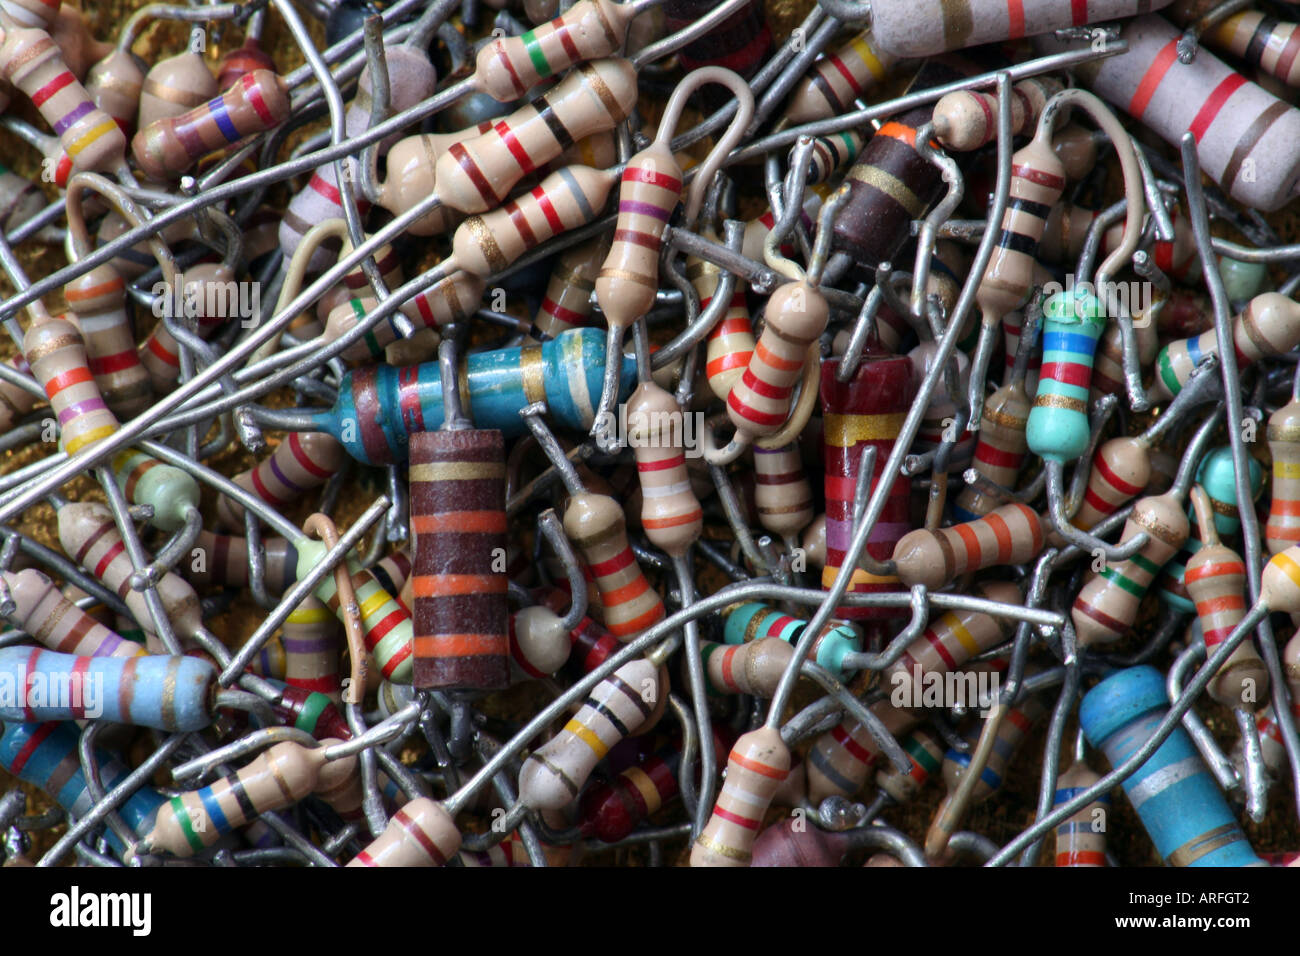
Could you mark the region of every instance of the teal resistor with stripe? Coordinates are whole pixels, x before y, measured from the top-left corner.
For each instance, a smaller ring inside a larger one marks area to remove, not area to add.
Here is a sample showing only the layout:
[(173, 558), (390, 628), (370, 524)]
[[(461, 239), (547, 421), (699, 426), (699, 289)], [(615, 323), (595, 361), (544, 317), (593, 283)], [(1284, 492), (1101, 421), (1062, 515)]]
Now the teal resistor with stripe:
[[(1166, 865), (1180, 867), (1265, 866), (1254, 853), (1215, 780), (1184, 729), (1177, 724), (1168, 738), (1122, 786)], [(1085, 694), (1079, 709), (1079, 722), (1089, 743), (1104, 752), (1113, 767), (1120, 765), (1143, 745), (1166, 715), (1169, 703), (1163, 674), (1146, 665), (1119, 670)]]
[[(791, 645), (797, 643), (809, 621), (791, 616), (762, 603), (749, 602), (738, 605), (727, 613), (724, 625), (724, 643), (732, 645), (747, 643), (769, 637), (777, 637)], [(847, 655), (858, 653), (862, 650), (860, 634), (852, 625), (840, 622), (832, 624), (817, 638), (810, 653), (810, 660), (825, 668), (838, 680), (845, 680), (843, 661)]]
[(166, 464), (138, 450), (128, 448), (112, 457), (114, 480), (129, 502), (136, 504), (146, 504), (152, 506), (154, 513), (149, 523), (162, 530), (169, 532), (177, 531), (184, 526), (187, 514), (199, 508), (200, 492), (198, 484), (194, 477), (182, 469)]
[[(78, 758), (79, 733), (75, 723), (52, 721), (43, 723), (27, 722), (6, 722), (0, 738), (0, 766), (23, 781), (35, 785), (51, 796), (65, 811), (80, 819), (94, 806)], [(115, 810), (133, 832), (143, 834), (151, 828), (159, 808), (167, 799), (151, 787), (145, 785), (135, 791)], [(96, 754), (102, 787), (108, 792), (123, 780), (130, 771), (117, 759), (97, 749)], [(105, 831), (108, 844), (120, 855), (124, 849), (119, 839), (110, 829)]]
[(151, 655), (128, 658), (63, 654), (38, 647), (18, 646), (0, 649), (0, 719), (11, 721), (102, 719), (118, 723), (182, 732), (199, 730), (210, 725), (216, 690), (216, 671), (208, 662), (189, 656)]
[(1041, 457), (1063, 462), (1073, 461), (1083, 454), (1089, 439), (1088, 403), (1092, 370), (1097, 342), (1106, 325), (1103, 303), (1087, 289), (1072, 288), (1048, 297), (1043, 309), (1043, 356), (1037, 393), (1028, 418), (1026, 436), (1030, 450)]
[[(1221, 539), (1226, 541), (1239, 532), (1241, 527), (1235, 483), (1235, 469), (1230, 446), (1223, 446), (1206, 453), (1197, 469), (1195, 480), (1205, 491), (1211, 502), (1215, 527)], [(1191, 531), (1182, 548), (1165, 566), (1155, 585), (1157, 595), (1163, 603), (1181, 613), (1194, 614), (1197, 608), (1185, 590), (1184, 579), (1187, 561), (1203, 546), (1191, 506), (1187, 508)], [(1248, 455), (1249, 479), (1252, 499), (1258, 498), (1263, 486), (1263, 470), (1258, 461)]]
[[(477, 429), (498, 429), (510, 438), (527, 430), (518, 412), (531, 403), (545, 400), (552, 424), (586, 432), (593, 426), (604, 374), (605, 342), (602, 330), (583, 328), (570, 330), (543, 344), (475, 353), (467, 356), (464, 376), (465, 408)], [(344, 375), (335, 407), (310, 414), (305, 423), (294, 417), (290, 428), (328, 432), (342, 443), (354, 458), (369, 465), (406, 462), (411, 432), (436, 430), (443, 425), (443, 403), (437, 362), (399, 368), (381, 364), (355, 370)], [(626, 400), (635, 378), (635, 358), (624, 356), (618, 400)], [(266, 420), (273, 424), (279, 416), (268, 410)]]

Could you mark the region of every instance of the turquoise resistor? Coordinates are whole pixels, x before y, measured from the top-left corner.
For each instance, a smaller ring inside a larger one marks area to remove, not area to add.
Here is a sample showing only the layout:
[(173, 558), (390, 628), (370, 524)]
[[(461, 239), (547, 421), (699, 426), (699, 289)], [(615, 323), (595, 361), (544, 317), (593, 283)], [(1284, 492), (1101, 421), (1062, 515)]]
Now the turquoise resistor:
[[(1215, 528), (1224, 541), (1239, 531), (1241, 526), (1235, 484), (1235, 469), (1230, 446), (1223, 446), (1206, 453), (1196, 471), (1196, 481), (1206, 492), (1212, 505)], [(1192, 509), (1189, 504), (1187, 511), (1191, 526), (1191, 532), (1181, 549), (1164, 567), (1155, 585), (1156, 593), (1166, 605), (1182, 613), (1196, 613), (1196, 609), (1185, 589), (1184, 578), (1187, 561), (1203, 546)], [(1249, 477), (1252, 499), (1257, 498), (1263, 488), (1263, 470), (1258, 461), (1248, 456)]]
[[(545, 400), (552, 423), (585, 432), (593, 425), (602, 387), (605, 361), (604, 332), (582, 327), (566, 331), (547, 343), (471, 354), (466, 358), (464, 407), (478, 429), (498, 429), (511, 438), (527, 430), (519, 412), (531, 403)], [(325, 431), (337, 438), (354, 458), (369, 465), (406, 462), (410, 433), (436, 430), (444, 423), (439, 367), (436, 362), (399, 368), (383, 364), (366, 367), (347, 373), (340, 382), (339, 397), (332, 409), (306, 414), (265, 410), (260, 414), (266, 423), (298, 430)], [(619, 398), (627, 398), (635, 378), (635, 358), (624, 356)]]
[[(1172, 734), (1122, 786), (1166, 865), (1182, 867), (1266, 866), (1253, 851), (1211, 774), (1182, 726), (1175, 726)], [(1082, 700), (1078, 719), (1091, 746), (1103, 751), (1113, 767), (1119, 765), (1145, 743), (1167, 712), (1169, 702), (1163, 675), (1146, 665), (1120, 670), (1093, 688)]]
[[(792, 645), (796, 643), (809, 621), (787, 615), (765, 604), (748, 602), (736, 606), (726, 614), (724, 626), (724, 644), (741, 644), (769, 637), (777, 637)], [(819, 665), (825, 668), (838, 680), (844, 680), (843, 662), (846, 656), (861, 651), (861, 639), (856, 629), (848, 623), (837, 623), (825, 629), (815, 642), (810, 657)]]
[(1088, 400), (1096, 344), (1106, 325), (1104, 306), (1088, 289), (1072, 288), (1049, 296), (1043, 307), (1043, 356), (1037, 393), (1028, 418), (1026, 436), (1030, 450), (1041, 457), (1063, 462), (1073, 461), (1083, 454), (1089, 439)]
[[(51, 721), (42, 723), (26, 722), (6, 722), (0, 738), (0, 766), (13, 775), (44, 790), (66, 811), (78, 818), (83, 817), (93, 805), (78, 758), (79, 733), (76, 725), (69, 722)], [(146, 784), (131, 794), (115, 811), (134, 833), (143, 834), (152, 829), (155, 815), (167, 798)], [(103, 789), (107, 792), (120, 783), (130, 772), (117, 759), (97, 749), (96, 754)], [(106, 838), (115, 851), (120, 855), (124, 848), (112, 829), (106, 829)]]
[(128, 658), (71, 655), (31, 646), (0, 648), (0, 719), (22, 721), (97, 719), (170, 731), (196, 731), (211, 724), (216, 691), (216, 671), (210, 663), (188, 656), (151, 655)]
[(172, 532), (183, 527), (189, 512), (198, 512), (200, 493), (197, 481), (186, 471), (166, 464), (138, 450), (126, 449), (113, 457), (112, 465), (115, 482), (129, 502), (139, 505), (147, 504), (153, 507), (154, 513), (149, 523), (163, 531)]
[(1267, 264), (1263, 262), (1247, 262), (1221, 256), (1218, 262), (1219, 271), (1224, 283), (1225, 291), (1230, 302), (1239, 304), (1247, 302), (1271, 287)]

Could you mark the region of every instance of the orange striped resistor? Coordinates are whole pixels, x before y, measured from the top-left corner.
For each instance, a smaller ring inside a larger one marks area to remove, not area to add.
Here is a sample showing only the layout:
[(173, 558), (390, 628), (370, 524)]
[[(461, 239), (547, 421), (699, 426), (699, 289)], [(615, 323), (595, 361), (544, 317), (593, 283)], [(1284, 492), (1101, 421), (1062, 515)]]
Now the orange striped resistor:
[[(706, 338), (705, 373), (711, 390), (718, 399), (726, 401), (731, 389), (744, 373), (753, 353), (755, 342), (750, 315), (743, 288), (738, 285), (723, 316), (710, 330)], [(707, 308), (718, 286), (721, 270), (716, 264), (688, 256), (686, 266), (686, 276), (692, 282), (699, 297), (701, 310)], [(717, 235), (706, 229), (702, 234), (707, 238), (715, 240)]]
[(1266, 432), (1267, 440), (1273, 463), (1270, 510), (1265, 529), (1265, 537), (1270, 553), (1276, 554), (1300, 542), (1300, 400), (1288, 402), (1269, 417)]
[(626, 437), (634, 452), (642, 496), (641, 523), (650, 542), (673, 557), (682, 557), (700, 535), (703, 525), (703, 513), (686, 468), (684, 439), (686, 414), (673, 396), (650, 379), (641, 383), (627, 400), (626, 411), (628, 433)]
[(624, 643), (665, 617), (663, 601), (646, 579), (630, 547), (622, 508), (612, 497), (585, 493), (572, 496), (566, 504), (563, 519), (565, 533), (582, 554), (591, 579), (599, 593), (603, 625)]
[(64, 289), (64, 297), (81, 332), (87, 353), (88, 365), (105, 404), (117, 416), (132, 417), (147, 408), (153, 397), (149, 376), (139, 358), (127, 308), (125, 280), (112, 266), (106, 262), (67, 284)]
[(729, 755), (725, 779), (707, 825), (692, 847), (690, 865), (732, 867), (749, 865), (754, 841), (775, 793), (790, 772), (791, 756), (777, 729), (765, 726), (741, 735)]
[(940, 588), (961, 574), (999, 565), (1023, 564), (1041, 552), (1045, 542), (1045, 527), (1039, 514), (1025, 505), (1013, 502), (1001, 506), (982, 518), (940, 530), (920, 529), (910, 532), (898, 541), (893, 556), (899, 577), (908, 587), (923, 584), (932, 589)]

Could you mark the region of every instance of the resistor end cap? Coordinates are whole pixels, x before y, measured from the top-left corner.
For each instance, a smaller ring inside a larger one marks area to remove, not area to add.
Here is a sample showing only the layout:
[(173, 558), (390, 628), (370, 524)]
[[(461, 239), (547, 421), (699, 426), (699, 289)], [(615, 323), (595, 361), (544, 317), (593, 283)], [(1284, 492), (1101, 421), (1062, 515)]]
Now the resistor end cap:
[(1142, 665), (1120, 671), (1103, 681), (1086, 694), (1081, 703), (1079, 717), (1081, 726), (1090, 744), (1097, 749), (1116, 730), (1151, 711), (1166, 708), (1169, 702), (1163, 676), (1151, 666)]

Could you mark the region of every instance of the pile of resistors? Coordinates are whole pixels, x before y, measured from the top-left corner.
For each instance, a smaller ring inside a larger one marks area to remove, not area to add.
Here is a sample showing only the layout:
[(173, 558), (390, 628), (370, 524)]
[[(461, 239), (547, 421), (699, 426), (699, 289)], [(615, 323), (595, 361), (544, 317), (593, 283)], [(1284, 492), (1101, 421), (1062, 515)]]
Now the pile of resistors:
[(1283, 866), (1299, 858), (1300, 480), (1300, 248), (1279, 238), (1300, 175), (1300, 12), (1274, 0), (819, 0), (773, 16), (758, 0), (271, 0), (138, 6), (105, 42), (71, 0), (0, 0), (0, 127), (17, 155), (0, 172), (0, 321), (13, 345), (0, 365), (0, 851), (4, 866), (1134, 866)]

